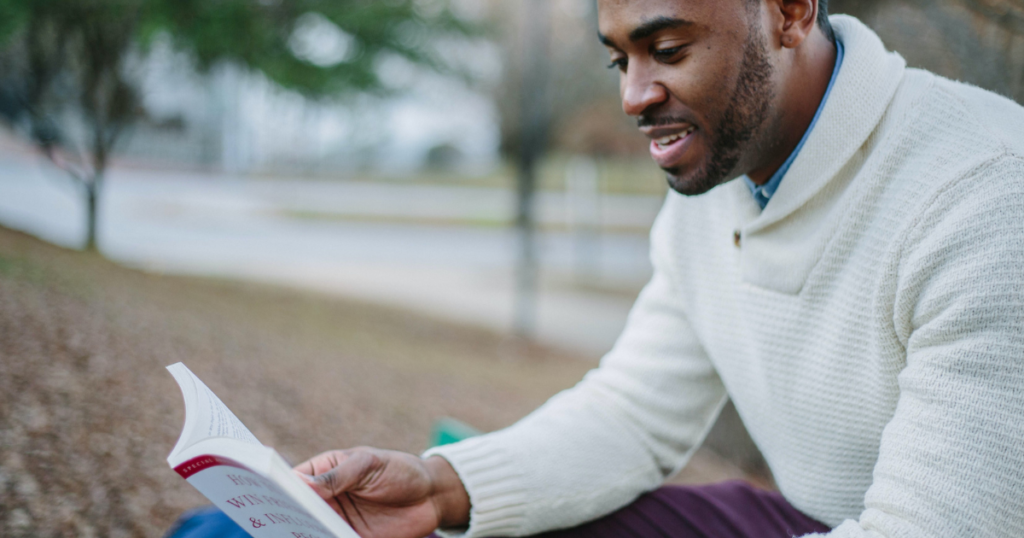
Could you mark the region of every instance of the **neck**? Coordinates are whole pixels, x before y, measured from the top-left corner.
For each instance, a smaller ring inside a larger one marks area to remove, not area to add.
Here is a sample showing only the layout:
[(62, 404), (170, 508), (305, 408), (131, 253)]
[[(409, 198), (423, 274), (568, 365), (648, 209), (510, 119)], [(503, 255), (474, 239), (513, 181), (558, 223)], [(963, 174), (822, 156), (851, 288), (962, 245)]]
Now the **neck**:
[(790, 50), (791, 58), (784, 66), (786, 70), (785, 81), (780, 90), (778, 112), (767, 133), (769, 139), (760, 144), (762, 159), (747, 175), (755, 184), (763, 185), (775, 174), (795, 149), (812, 122), (829, 85), (837, 57), (836, 46), (819, 30), (815, 30), (795, 49)]

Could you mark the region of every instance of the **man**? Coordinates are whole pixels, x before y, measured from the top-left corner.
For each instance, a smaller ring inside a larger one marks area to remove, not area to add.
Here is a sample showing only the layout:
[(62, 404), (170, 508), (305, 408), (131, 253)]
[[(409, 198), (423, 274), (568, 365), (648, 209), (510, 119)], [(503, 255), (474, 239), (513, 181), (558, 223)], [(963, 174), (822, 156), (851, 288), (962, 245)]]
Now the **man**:
[[(820, 533), (834, 538), (1024, 536), (1024, 109), (998, 96), (906, 67), (870, 30), (851, 17), (826, 17), (826, 0), (599, 0), (599, 35), (620, 74), (623, 107), (651, 140), (651, 155), (666, 172), (672, 189), (651, 234), (654, 276), (639, 298), (616, 346), (581, 383), (506, 430), (430, 451), (423, 457), (366, 448), (325, 453), (295, 468), (366, 538), (419, 538), (439, 527), (470, 536), (545, 536), (789, 536)], [(777, 479), (780, 495), (734, 483), (698, 488), (657, 488), (687, 461), (730, 395)]]

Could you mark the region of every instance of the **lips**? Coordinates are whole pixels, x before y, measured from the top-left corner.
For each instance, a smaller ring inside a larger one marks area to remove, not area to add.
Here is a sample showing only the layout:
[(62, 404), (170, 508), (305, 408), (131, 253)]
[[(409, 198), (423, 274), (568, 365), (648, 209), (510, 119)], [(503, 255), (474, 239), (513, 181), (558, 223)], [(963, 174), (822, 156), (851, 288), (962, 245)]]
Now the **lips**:
[(655, 162), (662, 168), (671, 168), (677, 166), (689, 147), (697, 127), (689, 125), (674, 129), (666, 129), (662, 128), (647, 134), (652, 138), (650, 146), (650, 152)]

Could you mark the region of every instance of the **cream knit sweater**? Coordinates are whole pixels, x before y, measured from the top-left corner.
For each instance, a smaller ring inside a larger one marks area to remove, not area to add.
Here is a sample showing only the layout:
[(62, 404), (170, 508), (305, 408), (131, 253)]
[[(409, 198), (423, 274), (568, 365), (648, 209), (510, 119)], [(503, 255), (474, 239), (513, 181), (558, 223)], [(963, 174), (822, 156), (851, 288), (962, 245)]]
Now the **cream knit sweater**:
[[(770, 466), (783, 495), (798, 509), (834, 528), (829, 537), (1024, 537), (1024, 110), (1007, 99), (910, 68), (855, 18), (831, 18), (847, 53), (832, 94), (815, 129), (765, 211), (760, 211), (743, 182), (732, 181), (693, 199), (670, 193), (652, 232), (653, 279), (642, 292), (615, 347), (582, 382), (508, 429), (428, 452), (448, 459), (464, 481), (473, 505), (468, 536), (519, 536), (576, 525), (622, 507), (684, 466), (729, 395)], [(734, 245), (734, 231), (741, 232), (741, 246)]]

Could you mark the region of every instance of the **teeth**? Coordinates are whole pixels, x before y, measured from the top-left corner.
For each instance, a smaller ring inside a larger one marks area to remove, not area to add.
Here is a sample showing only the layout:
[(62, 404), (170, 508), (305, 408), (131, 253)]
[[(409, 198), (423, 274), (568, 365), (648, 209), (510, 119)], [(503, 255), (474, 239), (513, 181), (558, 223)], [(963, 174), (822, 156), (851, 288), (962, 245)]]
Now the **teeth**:
[(677, 134), (672, 135), (657, 139), (656, 142), (659, 145), (664, 146), (670, 144), (681, 137)]
[(655, 140), (656, 144), (662, 147), (666, 146), (692, 133), (695, 128), (691, 127), (684, 131), (663, 137)]

